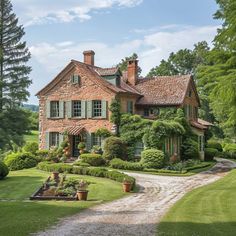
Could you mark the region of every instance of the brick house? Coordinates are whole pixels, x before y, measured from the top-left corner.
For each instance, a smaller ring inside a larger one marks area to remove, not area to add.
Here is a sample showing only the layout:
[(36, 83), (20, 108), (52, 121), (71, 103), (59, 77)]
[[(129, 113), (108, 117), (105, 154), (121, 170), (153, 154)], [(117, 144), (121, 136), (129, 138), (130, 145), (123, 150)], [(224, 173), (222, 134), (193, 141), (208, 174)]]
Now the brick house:
[[(113, 132), (115, 128), (110, 121), (110, 115), (109, 106), (112, 100), (116, 97), (120, 99), (121, 105), (121, 111), (140, 115), (148, 119), (153, 119), (160, 107), (183, 107), (187, 118), (191, 124), (192, 128), (199, 138), (199, 150), (203, 158), (204, 154), (203, 150), (204, 144), (204, 133), (210, 123), (198, 119), (198, 110), (200, 103), (197, 91), (193, 79), (190, 75), (180, 76), (168, 76), (148, 78), (138, 78), (138, 60), (129, 60), (127, 72), (123, 73), (116, 67), (110, 68), (102, 68), (94, 65), (94, 57), (95, 53), (92, 51), (84, 51), (84, 62), (72, 60), (52, 81), (36, 94), (39, 98), (40, 146), (41, 149), (47, 149), (51, 146), (58, 146), (63, 139), (63, 133), (67, 132), (71, 146), (71, 155), (76, 157), (78, 154), (77, 144), (82, 140), (86, 142), (87, 149), (91, 149), (92, 145), (101, 145), (101, 139), (94, 134), (98, 128), (104, 127)], [(170, 137), (166, 142), (165, 151), (172, 155), (179, 152), (180, 141), (174, 137)], [(137, 156), (142, 147), (137, 146)]]

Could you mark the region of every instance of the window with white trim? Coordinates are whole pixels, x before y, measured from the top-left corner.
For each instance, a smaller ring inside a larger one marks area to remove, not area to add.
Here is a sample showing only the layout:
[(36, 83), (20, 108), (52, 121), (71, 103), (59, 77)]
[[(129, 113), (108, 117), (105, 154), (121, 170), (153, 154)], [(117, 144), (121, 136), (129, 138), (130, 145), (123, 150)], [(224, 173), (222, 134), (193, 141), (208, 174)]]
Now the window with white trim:
[(72, 101), (72, 117), (81, 117), (81, 112), (82, 114), (81, 107), (81, 101), (77, 100), (79, 101)]
[(59, 101), (51, 101), (50, 104), (50, 114), (51, 112), (50, 117), (55, 118), (55, 117), (59, 117), (60, 113), (59, 105)]
[(102, 115), (102, 101), (100, 100), (94, 100), (93, 99), (92, 104), (93, 117), (101, 117)]

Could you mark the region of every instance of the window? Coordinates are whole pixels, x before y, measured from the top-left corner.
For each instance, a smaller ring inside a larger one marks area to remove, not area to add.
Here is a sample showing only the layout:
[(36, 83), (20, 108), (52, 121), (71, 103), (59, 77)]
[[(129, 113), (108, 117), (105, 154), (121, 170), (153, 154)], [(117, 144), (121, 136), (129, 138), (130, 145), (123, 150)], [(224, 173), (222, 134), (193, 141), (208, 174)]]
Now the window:
[(81, 101), (72, 101), (72, 116), (75, 117), (81, 117)]
[(135, 156), (141, 156), (141, 152), (144, 150), (144, 146), (143, 142), (138, 142), (137, 144), (136, 142), (135, 149)]
[(147, 117), (149, 116), (149, 109), (148, 108), (144, 108), (144, 116)]
[(188, 95), (190, 98), (192, 95), (192, 90), (189, 90)]
[(100, 136), (96, 136), (93, 132), (92, 135), (92, 146), (99, 145), (97, 146), (101, 146), (101, 137)]
[(71, 83), (74, 84), (80, 84), (80, 76), (78, 75), (72, 75), (71, 78)]
[(95, 100), (92, 102), (93, 108), (93, 117), (101, 117), (102, 115), (102, 101), (100, 100)]
[(57, 132), (51, 132), (49, 138), (49, 144), (50, 148), (52, 146), (59, 146), (59, 133)]
[(50, 104), (50, 113), (51, 111), (50, 117), (53, 117), (51, 118), (55, 117), (59, 117), (59, 112), (60, 114), (59, 109), (59, 101), (51, 101)]
[(133, 114), (133, 101), (127, 101), (127, 113)]

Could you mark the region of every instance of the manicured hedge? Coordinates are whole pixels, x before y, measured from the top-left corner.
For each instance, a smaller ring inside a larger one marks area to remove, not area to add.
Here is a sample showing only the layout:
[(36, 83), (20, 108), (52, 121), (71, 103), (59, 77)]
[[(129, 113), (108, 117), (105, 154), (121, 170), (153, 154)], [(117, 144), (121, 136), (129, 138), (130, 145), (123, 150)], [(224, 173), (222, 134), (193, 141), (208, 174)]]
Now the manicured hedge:
[(1, 161), (0, 162), (0, 180), (4, 178), (8, 175), (9, 171), (9, 170), (6, 164)]
[(187, 170), (183, 170), (179, 171), (164, 169), (149, 169), (145, 168), (144, 171), (146, 172), (161, 173), (159, 174), (163, 173), (166, 174), (164, 173), (169, 174), (183, 174), (187, 173)]
[(100, 154), (96, 154), (88, 153), (86, 154), (81, 154), (80, 157), (82, 161), (91, 165), (92, 166), (101, 166), (105, 164), (105, 161)]
[(217, 156), (218, 150), (213, 148), (205, 148), (205, 161), (212, 161), (214, 158), (215, 157)]
[(123, 182), (124, 179), (131, 182), (133, 187), (135, 186), (135, 178), (132, 177), (120, 172), (116, 171), (108, 171), (107, 169), (99, 167), (87, 168), (89, 167), (74, 166), (67, 164), (61, 163), (57, 163), (53, 164), (46, 162), (42, 162), (37, 165), (38, 169), (49, 172), (57, 171), (61, 173), (65, 172), (70, 173), (82, 175), (88, 175), (98, 177), (108, 178), (114, 180), (118, 182)]
[(131, 163), (133, 162), (124, 161), (118, 158), (114, 158), (116, 159), (111, 160), (109, 164), (111, 168), (119, 169), (128, 170), (134, 170), (139, 171), (143, 170), (143, 166), (139, 163), (133, 163), (135, 162)]
[(220, 152), (224, 151), (223, 150), (222, 146), (219, 142), (215, 141), (208, 141), (207, 144), (207, 148), (211, 148), (216, 149)]
[(194, 166), (188, 167), (183, 168), (188, 171), (195, 170), (195, 169), (199, 169), (203, 168), (208, 167), (213, 164), (211, 163), (201, 163), (199, 164)]
[(10, 170), (19, 170), (24, 169), (31, 168), (36, 166), (38, 162), (37, 158), (31, 153), (25, 152), (20, 152), (18, 153), (14, 153), (10, 154), (4, 159), (4, 163), (7, 165)]
[(158, 169), (163, 167), (164, 165), (164, 155), (163, 151), (162, 151), (155, 149), (146, 149), (148, 150), (144, 150), (141, 154), (141, 159), (140, 163), (146, 168), (153, 168)]

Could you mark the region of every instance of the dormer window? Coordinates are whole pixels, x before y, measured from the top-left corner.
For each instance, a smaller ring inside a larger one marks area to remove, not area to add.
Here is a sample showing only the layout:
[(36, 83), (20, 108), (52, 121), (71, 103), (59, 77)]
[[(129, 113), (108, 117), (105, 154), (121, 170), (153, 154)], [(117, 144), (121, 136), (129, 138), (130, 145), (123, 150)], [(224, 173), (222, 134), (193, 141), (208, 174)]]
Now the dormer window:
[(72, 75), (71, 78), (71, 83), (74, 84), (80, 84), (81, 79), (79, 75)]

